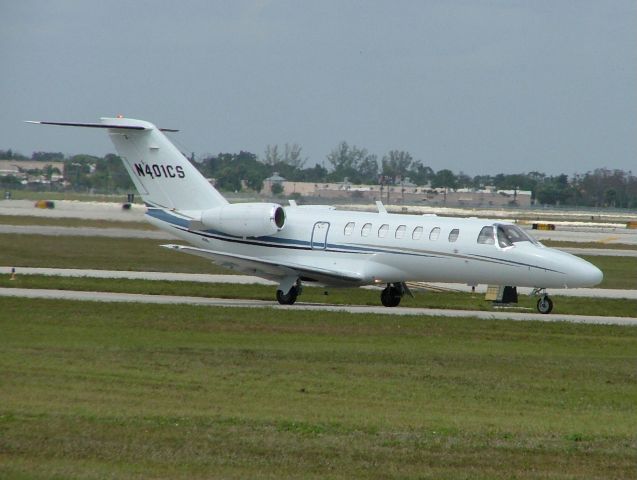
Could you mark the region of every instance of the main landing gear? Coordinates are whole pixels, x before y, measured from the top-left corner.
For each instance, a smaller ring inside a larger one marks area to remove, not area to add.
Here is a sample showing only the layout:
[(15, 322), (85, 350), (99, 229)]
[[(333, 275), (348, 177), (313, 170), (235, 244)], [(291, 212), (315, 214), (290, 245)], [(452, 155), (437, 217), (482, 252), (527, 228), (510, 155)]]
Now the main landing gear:
[(546, 290), (542, 288), (536, 288), (533, 292), (534, 295), (539, 296), (537, 303), (537, 308), (538, 312), (544, 314), (548, 314), (552, 311), (553, 307), (553, 302), (546, 292)]
[(404, 282), (399, 283), (387, 284), (386, 288), (381, 292), (381, 300), (382, 304), (386, 307), (395, 307), (399, 305), (402, 298), (405, 293), (410, 292)]
[(300, 280), (297, 280), (296, 284), (295, 284), (289, 289), (287, 293), (280, 289), (277, 289), (276, 294), (276, 298), (279, 303), (283, 305), (290, 305), (294, 304), (298, 296), (302, 291), (302, 286)]

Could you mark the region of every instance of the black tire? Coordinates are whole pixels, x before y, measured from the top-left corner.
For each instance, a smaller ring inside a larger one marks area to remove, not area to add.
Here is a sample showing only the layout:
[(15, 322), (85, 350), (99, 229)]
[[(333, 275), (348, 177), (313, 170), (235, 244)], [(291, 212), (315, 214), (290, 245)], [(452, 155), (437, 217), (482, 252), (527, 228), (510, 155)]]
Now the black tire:
[(537, 303), (537, 308), (538, 312), (544, 314), (548, 314), (552, 311), (553, 307), (553, 303), (549, 296), (543, 296), (541, 297), (540, 297)]
[(399, 305), (402, 297), (398, 288), (387, 286), (381, 293), (381, 303), (386, 307), (395, 307)]
[(276, 294), (276, 298), (279, 303), (283, 305), (290, 305), (294, 304), (298, 296), (299, 291), (298, 287), (294, 286), (290, 290), (286, 295), (281, 290), (277, 290)]

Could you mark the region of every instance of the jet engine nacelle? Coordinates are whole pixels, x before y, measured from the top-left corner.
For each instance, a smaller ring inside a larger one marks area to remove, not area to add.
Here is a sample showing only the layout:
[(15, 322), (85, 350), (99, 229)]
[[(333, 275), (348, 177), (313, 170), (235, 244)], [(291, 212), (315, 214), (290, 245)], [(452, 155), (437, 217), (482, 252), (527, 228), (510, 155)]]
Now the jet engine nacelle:
[(213, 229), (230, 235), (246, 237), (256, 237), (274, 234), (283, 228), (285, 221), (285, 212), (281, 205), (271, 203), (241, 203), (237, 204), (229, 204), (203, 211), (201, 217), (201, 222), (205, 228)]

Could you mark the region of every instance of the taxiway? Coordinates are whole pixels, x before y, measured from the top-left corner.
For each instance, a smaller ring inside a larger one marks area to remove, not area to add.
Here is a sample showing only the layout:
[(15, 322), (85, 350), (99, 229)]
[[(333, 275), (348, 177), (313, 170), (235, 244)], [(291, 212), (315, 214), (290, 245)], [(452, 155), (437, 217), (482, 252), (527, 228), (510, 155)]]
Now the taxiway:
[(16, 297), (23, 298), (109, 302), (127, 302), (157, 304), (181, 304), (235, 308), (268, 308), (293, 311), (304, 310), (342, 312), (357, 314), (406, 315), (414, 316), (467, 317), (490, 320), (495, 319), (521, 321), (563, 322), (609, 325), (637, 326), (637, 318), (550, 314), (544, 315), (535, 313), (507, 312), (497, 312), (397, 307), (391, 308), (379, 306), (361, 306), (305, 303), (299, 302), (292, 306), (279, 304), (271, 301), (211, 298), (180, 296), (133, 294), (124, 293), (96, 292), (38, 289), (0, 288), (0, 297)]

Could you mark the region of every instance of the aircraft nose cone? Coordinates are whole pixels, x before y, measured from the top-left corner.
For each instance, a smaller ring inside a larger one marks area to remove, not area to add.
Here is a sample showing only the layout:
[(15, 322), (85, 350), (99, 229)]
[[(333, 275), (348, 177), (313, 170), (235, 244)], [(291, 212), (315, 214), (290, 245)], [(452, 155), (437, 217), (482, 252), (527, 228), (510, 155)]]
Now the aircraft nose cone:
[(600, 269), (588, 262), (580, 259), (580, 263), (577, 268), (575, 273), (576, 283), (580, 285), (577, 286), (586, 287), (591, 287), (599, 284), (603, 279), (603, 273)]
[(603, 273), (600, 269), (593, 265), (589, 264), (587, 271), (585, 275), (589, 282), (592, 287), (601, 283), (603, 279)]

